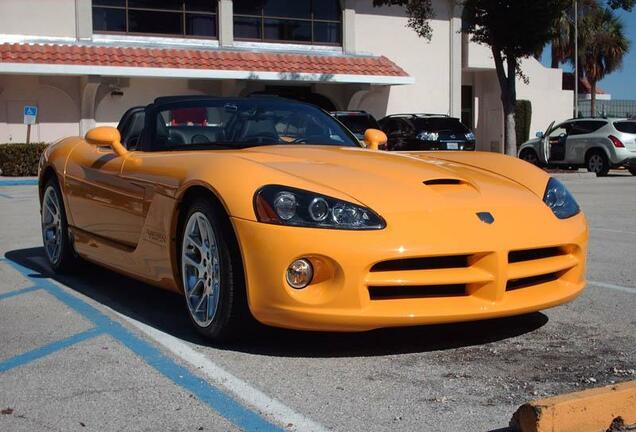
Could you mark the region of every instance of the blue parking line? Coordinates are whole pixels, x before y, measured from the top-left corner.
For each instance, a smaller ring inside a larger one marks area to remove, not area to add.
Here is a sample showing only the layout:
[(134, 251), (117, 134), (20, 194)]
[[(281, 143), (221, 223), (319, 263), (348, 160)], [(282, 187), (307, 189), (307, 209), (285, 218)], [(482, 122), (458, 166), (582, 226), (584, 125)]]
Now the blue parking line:
[(42, 289), (41, 288), (37, 286), (31, 286), (33, 287), (29, 287), (21, 289), (11, 291), (3, 293), (0, 294), (0, 301), (6, 299), (16, 296), (24, 294), (38, 290)]
[(5, 372), (16, 367), (24, 365), (49, 355), (70, 346), (89, 339), (104, 333), (100, 328), (93, 328), (92, 329), (79, 333), (61, 340), (56, 341), (33, 350), (16, 356), (0, 362), (0, 372)]
[[(11, 260), (6, 261), (26, 278), (33, 279), (36, 286), (45, 290), (67, 306), (95, 324), (95, 330), (108, 334), (117, 340), (140, 357), (143, 361), (176, 384), (188, 391), (223, 417), (245, 431), (269, 431), (283, 432), (283, 429), (273, 424), (254, 411), (240, 404), (230, 396), (184, 367), (179, 365), (161, 352), (158, 348), (140, 338), (117, 322), (111, 319), (94, 307), (75, 296), (68, 293), (47, 279), (36, 279), (31, 275), (34, 271)], [(25, 364), (36, 358), (24, 360), (21, 364)]]
[(36, 185), (38, 184), (38, 180), (36, 179), (0, 179), (0, 186), (29, 186)]

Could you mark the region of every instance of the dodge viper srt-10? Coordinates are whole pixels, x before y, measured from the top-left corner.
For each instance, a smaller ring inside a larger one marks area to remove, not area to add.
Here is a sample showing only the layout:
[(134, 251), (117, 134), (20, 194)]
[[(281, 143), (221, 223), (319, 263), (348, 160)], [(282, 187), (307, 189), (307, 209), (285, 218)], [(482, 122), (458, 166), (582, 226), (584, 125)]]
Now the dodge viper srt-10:
[(39, 164), (42, 233), (46, 255), (54, 271), (72, 271), (83, 259), (162, 288), (182, 293), (192, 323), (202, 334), (218, 341), (240, 335), (252, 318), (267, 325), (306, 330), (353, 331), (483, 319), (529, 313), (568, 302), (584, 289), (588, 228), (577, 202), (561, 182), (524, 161), (493, 153), (467, 152), (379, 152), (387, 137), (379, 130), (367, 129), (364, 144), (335, 119), (315, 106), (273, 97), (227, 98), (183, 96), (158, 98), (148, 106), (128, 109), (117, 128), (97, 126), (83, 137), (68, 137), (48, 147)]

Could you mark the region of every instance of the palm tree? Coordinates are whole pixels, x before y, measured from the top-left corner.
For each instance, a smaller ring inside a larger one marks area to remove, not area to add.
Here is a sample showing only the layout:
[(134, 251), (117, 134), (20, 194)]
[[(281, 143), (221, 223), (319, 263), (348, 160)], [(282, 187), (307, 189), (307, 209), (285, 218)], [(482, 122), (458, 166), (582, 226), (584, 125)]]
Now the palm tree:
[(582, 71), (589, 82), (591, 87), (591, 112), (594, 117), (596, 113), (596, 96), (597, 82), (601, 80), (607, 75), (615, 71), (621, 67), (623, 58), (629, 50), (630, 43), (626, 36), (623, 23), (612, 10), (604, 7), (592, 8), (582, 19), (579, 28), (580, 39), (579, 44), (579, 60)]
[(573, 37), (574, 33), (573, 29), (572, 16), (573, 13), (572, 8), (564, 8), (560, 16), (554, 25), (553, 33), (553, 37), (551, 41), (551, 68), (559, 68), (560, 64), (564, 62), (572, 56), (573, 48)]

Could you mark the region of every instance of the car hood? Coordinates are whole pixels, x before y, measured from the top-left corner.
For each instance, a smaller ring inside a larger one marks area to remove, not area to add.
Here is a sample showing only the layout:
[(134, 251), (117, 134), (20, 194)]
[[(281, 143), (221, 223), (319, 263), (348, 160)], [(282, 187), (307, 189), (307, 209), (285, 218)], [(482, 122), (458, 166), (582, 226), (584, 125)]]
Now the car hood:
[[(400, 213), (411, 214), (433, 211), (437, 208), (477, 212), (506, 208), (521, 212), (529, 206), (546, 208), (540, 200), (548, 177), (529, 165), (512, 158), (488, 153), (471, 152), (467, 155), (460, 152), (441, 152), (431, 153), (417, 152), (407, 153), (372, 151), (366, 149), (325, 146), (269, 146), (248, 149), (242, 153), (241, 157), (294, 177), (299, 181), (288, 185), (306, 189), (361, 203), (384, 215)], [(528, 179), (528, 184), (515, 180), (515, 176)], [(530, 174), (524, 176), (524, 170)]]

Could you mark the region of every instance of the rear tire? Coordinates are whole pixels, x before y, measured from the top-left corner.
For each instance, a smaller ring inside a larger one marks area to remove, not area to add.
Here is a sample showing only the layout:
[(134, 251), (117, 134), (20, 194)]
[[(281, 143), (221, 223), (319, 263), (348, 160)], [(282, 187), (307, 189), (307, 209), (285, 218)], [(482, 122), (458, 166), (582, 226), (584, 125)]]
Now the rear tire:
[(601, 150), (596, 150), (589, 153), (586, 158), (586, 166), (588, 171), (595, 173), (598, 177), (602, 177), (607, 175), (609, 171), (610, 167), (608, 158)]
[(181, 271), (181, 281), (188, 314), (196, 330), (205, 337), (216, 342), (224, 342), (237, 338), (252, 321), (247, 305), (240, 255), (234, 246), (232, 234), (227, 230), (232, 229), (223, 223), (225, 217), (206, 199), (196, 199), (187, 210), (180, 236), (179, 264)]
[(636, 166), (630, 166), (632, 167), (628, 167), (628, 171), (634, 176), (636, 176)]
[(537, 155), (535, 151), (531, 149), (526, 149), (522, 151), (520, 155), (520, 159), (521, 159), (536, 166), (540, 165), (538, 156)]
[(68, 226), (63, 200), (63, 196), (56, 177), (51, 177), (45, 184), (41, 207), (41, 223), (43, 243), (47, 259), (52, 269), (58, 273), (68, 273), (75, 270), (79, 260), (73, 248)]

